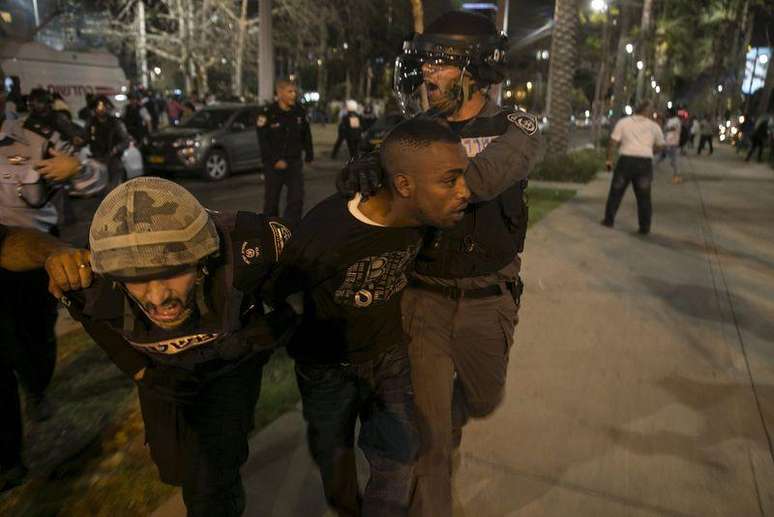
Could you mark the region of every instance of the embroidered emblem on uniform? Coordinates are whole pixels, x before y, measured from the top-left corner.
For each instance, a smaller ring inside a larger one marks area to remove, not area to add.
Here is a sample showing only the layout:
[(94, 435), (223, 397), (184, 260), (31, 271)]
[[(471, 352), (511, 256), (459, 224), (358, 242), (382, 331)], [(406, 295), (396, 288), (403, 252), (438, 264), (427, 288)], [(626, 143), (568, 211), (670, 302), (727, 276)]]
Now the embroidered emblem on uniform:
[(266, 125), (267, 121), (267, 117), (263, 115), (259, 115), (257, 118), (256, 123), (257, 127), (263, 127)]
[(355, 293), (354, 299), (354, 303), (356, 307), (364, 308), (370, 306), (373, 301), (373, 293), (366, 289), (361, 289)]
[(241, 257), (244, 263), (250, 265), (254, 259), (260, 257), (261, 253), (261, 249), (258, 245), (254, 245), (248, 241), (243, 241), (241, 248)]
[(467, 137), (461, 139), (463, 145), (469, 158), (475, 156), (486, 148), (491, 142), (497, 138), (497, 136), (489, 136), (485, 137)]
[(531, 136), (537, 132), (538, 127), (537, 120), (534, 116), (522, 112), (520, 113), (512, 113), (507, 115), (507, 119), (513, 124), (521, 129), (526, 135)]
[(276, 221), (269, 221), (269, 225), (273, 235), (276, 253), (276, 259), (278, 260), (284, 248), (285, 243), (291, 238), (291, 231), (284, 225)]

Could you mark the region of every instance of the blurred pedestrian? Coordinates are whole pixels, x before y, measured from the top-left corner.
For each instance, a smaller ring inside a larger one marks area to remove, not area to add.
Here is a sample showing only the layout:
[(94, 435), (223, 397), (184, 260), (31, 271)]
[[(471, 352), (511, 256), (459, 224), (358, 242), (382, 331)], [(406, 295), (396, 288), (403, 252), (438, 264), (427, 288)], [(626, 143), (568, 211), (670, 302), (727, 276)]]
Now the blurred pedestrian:
[(150, 114), (143, 104), (140, 93), (134, 93), (129, 96), (129, 101), (125, 108), (123, 119), (128, 132), (138, 146), (142, 145), (152, 129), (152, 119)]
[(696, 139), (700, 132), (700, 123), (698, 117), (694, 116), (691, 121), (690, 128), (690, 138), (689, 140), (690, 144), (688, 148), (693, 149), (696, 144)]
[(751, 146), (745, 160), (748, 162), (757, 149), (758, 153), (757, 158), (758, 163), (762, 161), (762, 153), (769, 140), (769, 116), (763, 115), (758, 120), (750, 136)]
[(166, 103), (166, 112), (168, 119), (169, 125), (174, 126), (178, 125), (180, 121), (180, 118), (183, 112), (183, 106), (179, 100), (178, 96), (172, 96)]
[(258, 141), (260, 148), (265, 180), (265, 188), (263, 212), (270, 217), (278, 215), (280, 198), (283, 187), (287, 187), (287, 200), (284, 217), (293, 226), (301, 220), (303, 209), (304, 187), (303, 161), (310, 163), (314, 158), (314, 152), (310, 126), (304, 109), (297, 102), (297, 87), (293, 82), (286, 80), (278, 80), (275, 87), (276, 101), (264, 108), (259, 114), (256, 120)]
[(363, 128), (364, 133), (368, 131), (373, 125), (376, 121), (377, 117), (374, 111), (372, 103), (367, 103), (364, 108), (362, 116), (361, 116)]
[(667, 113), (667, 119), (664, 128), (664, 132), (665, 144), (658, 162), (660, 163), (665, 159), (669, 159), (670, 165), (672, 169), (672, 184), (682, 183), (682, 179), (679, 175), (677, 162), (678, 158), (678, 148), (680, 141), (680, 137), (682, 125), (678, 117), (674, 108), (670, 108)]
[(709, 115), (706, 114), (701, 117), (699, 132), (700, 136), (699, 144), (697, 150), (697, 155), (700, 155), (706, 143), (708, 144), (709, 150), (709, 155), (713, 154), (713, 146), (714, 126)]
[(32, 131), (46, 138), (48, 138), (52, 132), (57, 132), (60, 137), (74, 145), (81, 145), (85, 139), (82, 130), (77, 126), (62, 112), (53, 110), (53, 100), (51, 94), (45, 90), (37, 88), (32, 90), (28, 97), (28, 105), (31, 111), (24, 122), (24, 128)]
[(619, 157), (615, 168), (605, 209), (605, 214), (602, 225), (613, 228), (616, 214), (628, 185), (632, 184), (637, 202), (639, 233), (645, 235), (650, 232), (652, 215), (651, 196), (651, 186), (653, 178), (653, 162), (654, 152), (665, 145), (665, 140), (661, 128), (652, 120), (653, 108), (652, 101), (646, 100), (639, 105), (634, 114), (617, 122), (611, 135), (607, 153), (607, 169), (611, 171), (614, 148), (619, 147)]
[(89, 123), (93, 114), (94, 102), (95, 96), (91, 93), (85, 93), (85, 106), (79, 110), (78, 114), (78, 118), (84, 122), (85, 124)]
[(94, 114), (86, 129), (91, 157), (106, 165), (109, 172), (109, 184), (107, 191), (111, 190), (124, 180), (125, 173), (121, 160), (123, 154), (130, 144), (130, 137), (123, 122), (113, 114), (114, 105), (106, 96), (102, 95), (95, 98), (94, 109)]
[[(363, 130), (363, 124), (361, 116), (357, 112), (357, 102), (353, 100), (347, 100), (345, 104), (347, 110), (341, 118), (338, 128), (339, 137), (346, 142), (350, 159), (356, 156), (361, 139)], [(336, 158), (338, 149), (335, 145), (332, 154), (332, 159)]]

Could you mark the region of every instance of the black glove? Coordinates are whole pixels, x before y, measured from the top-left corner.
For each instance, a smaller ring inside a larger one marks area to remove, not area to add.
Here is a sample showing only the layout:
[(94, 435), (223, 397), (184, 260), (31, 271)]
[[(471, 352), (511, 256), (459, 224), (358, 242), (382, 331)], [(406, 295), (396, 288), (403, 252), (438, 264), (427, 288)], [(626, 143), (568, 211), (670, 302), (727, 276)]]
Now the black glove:
[(369, 153), (363, 154), (349, 160), (345, 165), (336, 180), (336, 187), (339, 193), (348, 199), (353, 198), (356, 193), (360, 193), (364, 200), (375, 194), (381, 188), (384, 175), (381, 168), (379, 152), (374, 151)]
[(177, 368), (160, 366), (154, 367), (147, 367), (139, 384), (146, 389), (152, 390), (154, 394), (165, 400), (176, 403), (185, 405), (194, 403), (197, 399), (202, 386), (200, 379), (193, 374)]

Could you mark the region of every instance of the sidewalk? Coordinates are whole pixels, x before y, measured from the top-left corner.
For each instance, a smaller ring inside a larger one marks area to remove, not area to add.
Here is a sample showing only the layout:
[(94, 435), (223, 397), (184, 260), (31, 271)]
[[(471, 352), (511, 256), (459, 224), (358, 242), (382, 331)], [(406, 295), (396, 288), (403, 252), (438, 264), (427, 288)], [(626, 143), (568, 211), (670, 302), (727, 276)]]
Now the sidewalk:
[[(462, 468), (457, 476), (456, 495), (461, 508), (455, 515), (478, 516), (741, 516), (774, 515), (774, 466), (770, 441), (774, 426), (774, 172), (766, 166), (744, 164), (722, 145), (713, 157), (682, 159), (686, 182), (673, 187), (667, 167), (658, 168), (653, 189), (654, 220), (651, 237), (637, 237), (633, 193), (628, 192), (613, 230), (599, 226), (610, 178), (605, 173), (529, 231), (524, 267), (526, 293), (510, 367), (506, 401), (492, 418), (469, 425), (464, 435)], [(325, 514), (319, 480), (307, 454), (300, 411), (292, 411), (252, 439), (250, 459), (244, 469), (249, 516), (319, 516)], [(156, 516), (185, 515), (179, 496), (157, 511)]]

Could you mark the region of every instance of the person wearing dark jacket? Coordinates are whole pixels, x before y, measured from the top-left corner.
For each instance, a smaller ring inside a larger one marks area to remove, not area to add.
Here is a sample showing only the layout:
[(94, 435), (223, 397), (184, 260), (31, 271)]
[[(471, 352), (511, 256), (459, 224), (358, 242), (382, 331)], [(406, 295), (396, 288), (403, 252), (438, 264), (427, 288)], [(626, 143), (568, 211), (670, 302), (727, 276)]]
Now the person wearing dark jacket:
[[(262, 371), (276, 340), (293, 321), (292, 309), (280, 305), (267, 314), (258, 292), (270, 267), (277, 259), (290, 233), (283, 221), (252, 213), (209, 213), (184, 187), (160, 178), (140, 177), (120, 185), (107, 196), (96, 212), (90, 230), (90, 254), (77, 256), (79, 270), (92, 270), (95, 282), (86, 290), (52, 291), (118, 368), (137, 383), (147, 443), (163, 483), (180, 486), (188, 517), (237, 517), (245, 510), (245, 495), (238, 469), (248, 458), (248, 435), (253, 428), (255, 408), (259, 394)], [(47, 267), (52, 277), (58, 272)]]
[(357, 103), (353, 100), (346, 100), (346, 111), (340, 118), (337, 141), (332, 151), (331, 158), (335, 159), (338, 153), (339, 146), (342, 140), (346, 142), (350, 158), (352, 158), (357, 154), (364, 129), (363, 118), (357, 112)]
[(284, 217), (292, 226), (301, 220), (303, 210), (304, 185), (302, 156), (304, 161), (308, 163), (315, 159), (310, 126), (304, 109), (296, 103), (297, 89), (295, 84), (289, 81), (281, 80), (276, 83), (276, 101), (263, 109), (256, 119), (258, 141), (260, 148), (265, 180), (265, 192), (263, 212), (270, 216), (278, 215), (280, 198), (283, 187), (287, 187), (287, 201)]
[(757, 149), (757, 161), (762, 162), (762, 153), (768, 141), (768, 130), (769, 122), (768, 117), (764, 115), (757, 122), (751, 136), (751, 146), (745, 159), (745, 161), (749, 161)]
[(114, 107), (111, 101), (105, 96), (100, 96), (95, 99), (94, 106), (94, 114), (86, 128), (89, 148), (92, 157), (108, 166), (110, 178), (109, 191), (124, 180), (124, 172), (121, 160), (122, 154), (130, 146), (130, 137), (123, 122), (112, 114)]
[(30, 113), (24, 122), (23, 127), (47, 138), (47, 132), (56, 131), (62, 139), (76, 146), (83, 144), (84, 136), (80, 128), (71, 121), (71, 118), (61, 111), (55, 111), (53, 108), (53, 97), (45, 90), (38, 88), (31, 91), (28, 97), (28, 105), (30, 109)]

